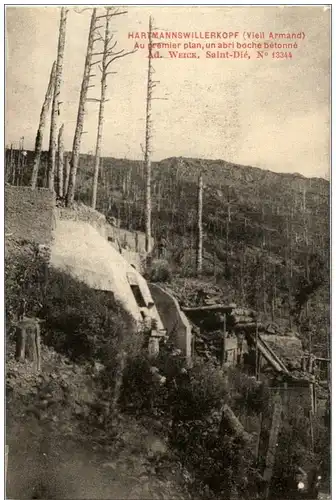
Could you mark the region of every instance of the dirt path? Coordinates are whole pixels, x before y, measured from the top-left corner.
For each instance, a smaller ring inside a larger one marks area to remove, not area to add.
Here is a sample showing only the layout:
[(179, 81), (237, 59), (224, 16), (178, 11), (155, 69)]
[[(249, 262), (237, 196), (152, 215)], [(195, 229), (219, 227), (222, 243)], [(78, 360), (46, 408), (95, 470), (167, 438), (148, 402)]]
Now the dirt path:
[(17, 423), (8, 428), (9, 461), (8, 466), (7, 497), (23, 500), (34, 498), (71, 500), (78, 499), (117, 500), (126, 498), (155, 500), (171, 498), (178, 500), (187, 500), (188, 496), (177, 479), (179, 471), (172, 471), (162, 465), (158, 467), (158, 460), (166, 451), (165, 443), (155, 435), (138, 424), (127, 422), (124, 434), (119, 442), (119, 446), (99, 444), (89, 437), (80, 439), (60, 434), (43, 423), (33, 418), (25, 422), (24, 426)]

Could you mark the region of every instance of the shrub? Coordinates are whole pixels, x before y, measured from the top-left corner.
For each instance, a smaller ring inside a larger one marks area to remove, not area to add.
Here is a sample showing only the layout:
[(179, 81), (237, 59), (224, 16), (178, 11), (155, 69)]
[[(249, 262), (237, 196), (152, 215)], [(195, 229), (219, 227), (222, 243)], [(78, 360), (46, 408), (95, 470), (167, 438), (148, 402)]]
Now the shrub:
[(129, 358), (124, 371), (123, 382), (120, 399), (120, 403), (122, 408), (133, 413), (138, 414), (156, 415), (159, 413), (164, 413), (167, 407), (166, 403), (168, 395), (167, 385), (155, 382), (152, 369), (153, 363), (146, 352), (142, 352), (137, 356)]
[[(171, 351), (168, 344), (160, 353), (156, 359), (150, 359), (145, 353), (129, 362), (124, 374), (124, 380), (121, 400), (123, 407), (131, 408), (134, 412), (151, 414), (156, 416), (160, 415), (161, 420), (170, 422), (170, 445), (181, 461), (195, 476), (200, 489), (207, 487), (217, 494), (239, 484), (242, 474), (242, 464), (251, 464), (250, 456), (245, 454), (244, 446), (235, 439), (219, 435), (220, 417), (220, 408), (227, 399), (227, 384), (224, 372), (211, 363), (197, 360), (192, 368), (186, 370), (184, 357)], [(166, 383), (162, 385), (153, 383), (151, 369), (154, 365), (166, 379)]]
[(228, 381), (230, 389), (230, 402), (233, 409), (239, 413), (244, 412), (247, 414), (251, 415), (262, 412), (267, 412), (269, 407), (270, 397), (269, 389), (266, 383), (258, 381), (253, 377), (248, 376), (238, 369), (230, 369), (228, 373)]
[(112, 293), (96, 291), (64, 272), (52, 268), (48, 268), (43, 258), (28, 252), (20, 256), (6, 260), (6, 314), (9, 321), (17, 314), (20, 303), (23, 298), (26, 302), (26, 315), (34, 315), (45, 319), (43, 338), (44, 342), (77, 361), (98, 359), (105, 363), (121, 348), (128, 350), (132, 348), (134, 342), (137, 346), (137, 337), (131, 334), (136, 331), (132, 319), (115, 300)]
[(6, 320), (9, 322), (17, 316), (23, 299), (25, 303), (26, 314), (38, 315), (41, 311), (46, 292), (47, 264), (41, 256), (37, 255), (37, 250), (33, 245), (25, 246), (25, 251), (17, 256), (6, 256), (5, 263), (5, 298)]
[(168, 262), (165, 260), (155, 260), (150, 264), (149, 268), (146, 273), (150, 282), (170, 282), (172, 277), (172, 272)]
[(176, 406), (179, 418), (186, 420), (195, 420), (200, 419), (210, 414), (214, 410), (219, 409), (227, 397), (227, 387), (225, 375), (222, 370), (210, 362), (205, 363), (198, 359), (192, 368), (188, 371), (187, 377), (181, 379), (176, 396), (178, 404)]

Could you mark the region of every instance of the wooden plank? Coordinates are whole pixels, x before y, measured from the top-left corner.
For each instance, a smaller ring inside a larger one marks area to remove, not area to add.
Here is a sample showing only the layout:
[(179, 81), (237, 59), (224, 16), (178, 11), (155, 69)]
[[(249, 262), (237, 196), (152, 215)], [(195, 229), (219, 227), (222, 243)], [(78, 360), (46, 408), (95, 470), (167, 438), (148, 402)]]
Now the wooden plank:
[[(283, 371), (288, 374), (288, 370), (287, 368), (283, 362), (276, 354), (266, 341), (264, 341), (259, 335), (257, 342), (258, 342), (258, 346), (261, 352), (265, 355), (264, 350), (266, 353), (266, 359), (268, 359), (274, 367), (275, 367), (274, 361), (275, 362), (279, 365), (280, 369), (279, 371)], [(271, 358), (273, 358), (272, 362)]]
[(157, 338), (163, 337), (167, 337), (167, 330), (163, 329), (165, 330), (152, 330), (150, 336), (153, 337), (159, 337)]
[(230, 312), (236, 307), (235, 304), (227, 305), (220, 304), (216, 304), (216, 305), (203, 306), (191, 307), (181, 307), (182, 311), (187, 313), (188, 312), (196, 312), (209, 311)]

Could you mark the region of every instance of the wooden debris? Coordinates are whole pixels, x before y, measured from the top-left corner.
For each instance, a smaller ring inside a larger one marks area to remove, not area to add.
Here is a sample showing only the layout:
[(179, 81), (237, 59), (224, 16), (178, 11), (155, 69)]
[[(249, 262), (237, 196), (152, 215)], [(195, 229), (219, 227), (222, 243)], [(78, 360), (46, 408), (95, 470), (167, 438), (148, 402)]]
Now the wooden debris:
[(261, 332), (264, 330), (263, 325), (260, 323), (253, 322), (249, 323), (238, 323), (234, 325), (234, 330), (237, 332), (243, 331), (247, 333), (253, 333), (257, 330), (255, 329), (258, 328), (258, 331)]
[(226, 434), (232, 435), (239, 438), (243, 439), (244, 442), (247, 443), (251, 441), (252, 437), (245, 429), (231, 408), (226, 404), (222, 407), (222, 417), (219, 431), (221, 435)]
[(181, 307), (182, 311), (187, 313), (190, 312), (214, 311), (225, 312), (230, 312), (236, 307), (235, 304), (226, 305), (220, 304), (216, 304), (214, 305), (210, 305), (206, 306), (206, 305), (202, 306), (192, 307)]
[(231, 317), (232, 320), (234, 324), (248, 324), (255, 323), (254, 319), (249, 316), (240, 316), (233, 314)]
[(255, 318), (257, 315), (257, 313), (253, 310), (252, 309), (236, 308), (234, 311), (234, 315), (239, 316), (244, 316), (251, 317)]

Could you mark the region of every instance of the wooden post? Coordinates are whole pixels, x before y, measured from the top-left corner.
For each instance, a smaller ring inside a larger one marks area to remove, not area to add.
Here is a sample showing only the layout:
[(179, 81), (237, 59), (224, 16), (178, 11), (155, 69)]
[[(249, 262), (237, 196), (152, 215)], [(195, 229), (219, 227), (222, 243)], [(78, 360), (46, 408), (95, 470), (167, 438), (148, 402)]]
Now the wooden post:
[(222, 361), (222, 365), (223, 367), (226, 361), (226, 313), (224, 313), (223, 322), (223, 344)]
[(313, 413), (310, 409), (309, 415), (310, 425), (310, 430), (311, 446), (311, 450), (313, 454), (314, 452), (314, 437), (313, 420)]
[(41, 370), (41, 346), (40, 323), (44, 321), (37, 318), (31, 318), (24, 316), (18, 321), (13, 323), (16, 327), (16, 359), (23, 362), (25, 359), (29, 359), (35, 363), (37, 372)]
[(266, 456), (266, 464), (263, 477), (266, 482), (265, 496), (265, 500), (267, 500), (269, 496), (269, 492), (270, 484), (273, 473), (273, 469), (275, 460), (276, 452), (276, 448), (278, 436), (281, 424), (282, 414), (282, 405), (280, 396), (277, 393), (276, 397), (273, 414), (269, 440), (268, 448)]
[(312, 414), (315, 414), (316, 408), (316, 395), (315, 380), (315, 376), (313, 380), (310, 384), (310, 410)]

